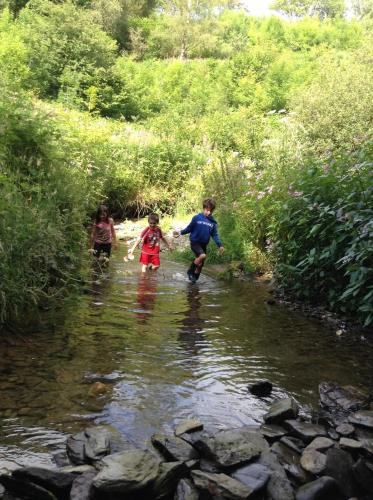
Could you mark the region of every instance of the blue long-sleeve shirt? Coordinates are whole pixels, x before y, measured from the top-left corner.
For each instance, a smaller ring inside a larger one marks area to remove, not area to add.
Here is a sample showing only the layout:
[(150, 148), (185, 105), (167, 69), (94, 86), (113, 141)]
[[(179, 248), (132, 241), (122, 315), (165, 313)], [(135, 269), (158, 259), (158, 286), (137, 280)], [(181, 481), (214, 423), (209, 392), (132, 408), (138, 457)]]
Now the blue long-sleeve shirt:
[(199, 213), (193, 217), (191, 221), (188, 226), (184, 229), (180, 231), (180, 234), (183, 235), (190, 233), (190, 237), (189, 238), (191, 242), (196, 242), (204, 244), (208, 244), (211, 236), (218, 247), (222, 247), (222, 243), (218, 234), (217, 229), (217, 223), (212, 216), (206, 217), (203, 213)]

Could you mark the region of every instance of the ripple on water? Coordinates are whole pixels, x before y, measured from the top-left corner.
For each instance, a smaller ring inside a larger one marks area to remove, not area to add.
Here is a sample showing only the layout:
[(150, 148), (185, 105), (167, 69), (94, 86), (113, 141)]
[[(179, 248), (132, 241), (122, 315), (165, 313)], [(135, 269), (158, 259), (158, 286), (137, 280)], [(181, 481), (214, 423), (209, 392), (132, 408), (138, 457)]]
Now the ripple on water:
[[(222, 283), (204, 274), (195, 286), (186, 280), (185, 265), (163, 261), (159, 274), (142, 275), (136, 262), (123, 265), (119, 251), (114, 255), (109, 269), (103, 276), (94, 277), (85, 295), (49, 320), (47, 315), (41, 328), (29, 337), (17, 336), (9, 343), (0, 338), (0, 390), (0, 415), (2, 422), (3, 457), (7, 457), (9, 449), (17, 458), (26, 449), (43, 457), (44, 451), (58, 449), (67, 435), (81, 430), (92, 423), (111, 424), (133, 442), (142, 443), (156, 430), (169, 430), (182, 418), (197, 417), (211, 428), (231, 427), (260, 422), (271, 401), (292, 393), (305, 405), (317, 404), (317, 386), (321, 380), (334, 380), (340, 383), (361, 383), (373, 388), (372, 363), (373, 359), (371, 342), (354, 342), (340, 337), (296, 313), (277, 307), (270, 308), (265, 305), (266, 292), (263, 287), (247, 283)], [(273, 394), (267, 398), (257, 398), (248, 393), (247, 383), (266, 377), (274, 383)], [(106, 390), (98, 394), (89, 390), (96, 381), (105, 384)]]

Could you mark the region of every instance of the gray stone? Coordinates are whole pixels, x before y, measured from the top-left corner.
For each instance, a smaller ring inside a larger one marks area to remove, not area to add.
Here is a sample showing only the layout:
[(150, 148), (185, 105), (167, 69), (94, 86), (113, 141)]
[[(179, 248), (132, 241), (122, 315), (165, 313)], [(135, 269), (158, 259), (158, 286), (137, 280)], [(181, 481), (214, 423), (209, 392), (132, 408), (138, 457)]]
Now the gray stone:
[(280, 439), (280, 443), (284, 444), (284, 445), (298, 453), (301, 454), (304, 447), (304, 445), (303, 441), (297, 438), (285, 436)]
[(70, 460), (73, 464), (80, 465), (85, 464), (85, 456), (84, 449), (86, 441), (86, 437), (83, 431), (67, 438), (66, 447), (67, 454)]
[(266, 487), (267, 497), (270, 500), (289, 500), (294, 498), (293, 491), (291, 484), (287, 477), (286, 472), (279, 462), (276, 455), (269, 450), (262, 451), (262, 453), (257, 462), (270, 470), (270, 477)]
[(356, 483), (354, 478), (352, 469), (354, 462), (351, 456), (346, 451), (336, 448), (330, 448), (326, 454), (326, 462), (325, 473), (324, 475), (332, 477), (336, 480), (339, 486), (340, 490), (344, 492), (348, 498), (354, 496)]
[(294, 434), (301, 439), (306, 442), (311, 442), (315, 438), (319, 436), (326, 436), (326, 432), (324, 427), (319, 425), (301, 421), (295, 420), (286, 420), (285, 424), (288, 429)]
[(191, 475), (194, 482), (198, 488), (208, 491), (214, 498), (219, 498), (237, 500), (249, 498), (253, 492), (250, 488), (225, 474), (216, 474), (199, 471), (192, 471)]
[(268, 500), (294, 500), (294, 492), (291, 484), (288, 479), (281, 474), (277, 472), (273, 472), (270, 477), (270, 479), (267, 484), (267, 496)]
[(13, 495), (22, 499), (33, 500), (57, 500), (57, 498), (54, 494), (42, 487), (35, 484), (31, 482), (22, 481), (11, 477), (5, 476), (1, 476), (0, 479), (1, 484), (5, 487), (6, 491)]
[(336, 482), (332, 477), (324, 476), (313, 481), (300, 487), (297, 492), (295, 498), (298, 500), (344, 500), (344, 496), (342, 496), (339, 490), (338, 486)]
[(76, 476), (71, 473), (65, 472), (55, 469), (54, 470), (37, 467), (26, 467), (14, 471), (12, 475), (14, 479), (26, 482), (30, 482), (42, 487), (51, 492), (57, 497), (67, 495)]
[(218, 473), (222, 472), (221, 467), (219, 467), (213, 462), (209, 460), (205, 459), (201, 459), (199, 463), (200, 465), (199, 467), (201, 471), (213, 473)]
[(199, 498), (199, 493), (192, 482), (188, 479), (181, 479), (178, 484), (174, 498), (174, 500), (198, 500)]
[(261, 397), (267, 397), (265, 396), (271, 395), (270, 394), (272, 390), (272, 384), (269, 380), (265, 379), (261, 380), (258, 380), (252, 383), (248, 384), (248, 389), (251, 394)]
[(183, 462), (168, 462), (160, 464), (159, 472), (153, 487), (153, 494), (155, 500), (159, 500), (167, 498), (174, 492), (179, 481), (183, 477), (188, 475), (188, 470), (186, 466)]
[(256, 457), (264, 450), (268, 449), (267, 443), (258, 429), (249, 426), (236, 429), (219, 431), (216, 435), (212, 436), (208, 435), (200, 437), (194, 444), (203, 456), (211, 460), (221, 467), (229, 467), (236, 466), (243, 464)]
[(291, 398), (287, 398), (275, 402), (271, 406), (268, 412), (264, 417), (265, 423), (270, 424), (274, 424), (283, 422), (284, 420), (296, 418), (298, 414), (299, 408), (296, 402)]
[(300, 462), (303, 469), (313, 474), (317, 475), (321, 473), (325, 470), (326, 464), (326, 456), (316, 450), (312, 449), (307, 451), (304, 451), (301, 457)]
[(340, 448), (345, 449), (348, 451), (352, 452), (361, 450), (363, 446), (361, 442), (353, 439), (347, 438), (341, 438), (339, 442)]
[(373, 494), (373, 463), (367, 461), (361, 458), (353, 465), (353, 473), (355, 478), (361, 487), (366, 491)]
[(373, 458), (373, 439), (364, 439), (360, 441), (362, 446), (362, 449), (365, 455), (371, 459)]
[(101, 462), (102, 468), (95, 478), (93, 484), (96, 489), (106, 494), (129, 494), (135, 492), (143, 492), (153, 484), (158, 474), (160, 464), (160, 460), (153, 453), (148, 450), (129, 450), (104, 457)]
[(253, 463), (240, 468), (234, 471), (230, 476), (239, 481), (250, 488), (254, 493), (264, 488), (270, 477), (269, 469), (261, 464)]
[(189, 444), (182, 439), (181, 438), (169, 435), (167, 436), (162, 434), (156, 433), (151, 438), (152, 443), (156, 449), (158, 449), (162, 454), (168, 461), (186, 461), (193, 460), (198, 458), (198, 454), (196, 450)]
[(62, 472), (66, 472), (75, 474), (76, 475), (83, 474), (89, 472), (95, 471), (96, 469), (91, 465), (86, 464), (84, 465), (71, 465), (62, 467), (58, 470)]
[(288, 433), (287, 432), (283, 427), (275, 425), (269, 425), (264, 424), (260, 427), (260, 431), (265, 438), (270, 442), (271, 442), (284, 436)]
[(304, 450), (305, 452), (311, 450), (324, 451), (334, 446), (334, 442), (330, 439), (325, 437), (316, 437)]
[(103, 427), (93, 427), (85, 430), (86, 441), (84, 448), (85, 457), (87, 458), (89, 462), (93, 462), (99, 460), (110, 453), (110, 440), (107, 429)]
[(304, 484), (306, 482), (311, 480), (308, 473), (301, 467), (300, 460), (300, 454), (293, 449), (288, 447), (280, 442), (275, 444), (271, 447), (271, 451), (276, 454), (279, 462), (283, 467), (289, 476), (296, 480), (297, 484), (298, 483)]
[(203, 424), (197, 420), (195, 419), (185, 419), (187, 420), (183, 420), (180, 424), (178, 424), (175, 430), (175, 435), (178, 436), (183, 435), (181, 434), (199, 431), (203, 430)]
[(373, 429), (373, 411), (367, 410), (361, 410), (349, 416), (348, 420), (353, 424), (358, 425), (369, 428), (369, 429)]
[(353, 426), (349, 424), (345, 423), (338, 425), (336, 429), (337, 433), (345, 437), (349, 437), (349, 436), (353, 435), (355, 430)]
[(98, 471), (88, 471), (76, 477), (72, 485), (69, 500), (90, 500), (91, 496), (92, 488), (93, 481)]
[(3, 499), (5, 491), (5, 489), (2, 485), (1, 483), (0, 486), (0, 499)]
[(338, 384), (329, 382), (323, 382), (319, 384), (319, 392), (321, 404), (330, 410), (345, 411), (355, 411), (361, 409), (368, 408), (370, 399), (368, 394), (355, 387), (350, 385), (346, 386), (339, 386)]

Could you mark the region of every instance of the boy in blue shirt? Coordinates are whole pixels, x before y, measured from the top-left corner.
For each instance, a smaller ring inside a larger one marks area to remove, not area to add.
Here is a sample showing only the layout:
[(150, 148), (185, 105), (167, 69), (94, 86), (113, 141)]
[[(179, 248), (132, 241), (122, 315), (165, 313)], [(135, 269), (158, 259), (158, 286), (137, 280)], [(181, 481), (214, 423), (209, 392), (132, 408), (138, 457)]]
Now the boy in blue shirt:
[(180, 231), (174, 231), (172, 236), (176, 237), (190, 233), (190, 243), (191, 249), (196, 256), (187, 272), (188, 277), (191, 282), (194, 283), (198, 280), (207, 255), (206, 250), (211, 236), (218, 247), (221, 254), (225, 251), (217, 231), (217, 223), (212, 216), (212, 214), (215, 208), (215, 201), (211, 198), (203, 200), (203, 212), (194, 216), (188, 226), (184, 229)]

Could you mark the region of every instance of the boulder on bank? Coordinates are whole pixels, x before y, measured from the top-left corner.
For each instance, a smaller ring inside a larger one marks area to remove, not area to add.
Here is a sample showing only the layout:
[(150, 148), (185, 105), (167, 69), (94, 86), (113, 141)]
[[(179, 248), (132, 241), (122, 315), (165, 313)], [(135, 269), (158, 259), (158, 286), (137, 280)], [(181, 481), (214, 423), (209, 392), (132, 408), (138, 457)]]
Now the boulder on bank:
[(295, 419), (297, 416), (299, 411), (299, 407), (293, 398), (284, 398), (286, 399), (279, 400), (272, 404), (268, 412), (264, 417), (265, 424), (277, 424), (290, 419)]
[(351, 385), (343, 386), (339, 386), (338, 384), (331, 382), (321, 382), (319, 385), (319, 393), (321, 405), (329, 411), (333, 413), (336, 412), (343, 412), (341, 413), (356, 411), (364, 409), (368, 409), (371, 399), (369, 395), (360, 389)]
[(159, 474), (160, 459), (154, 454), (148, 450), (128, 450), (130, 451), (120, 452), (103, 458), (101, 462), (101, 469), (94, 479), (93, 484), (94, 488), (100, 493), (107, 495), (111, 494), (124, 496), (134, 493), (142, 493), (146, 496)]
[(264, 450), (268, 449), (267, 443), (258, 429), (249, 426), (236, 429), (220, 431), (214, 435), (202, 434), (194, 441), (194, 445), (198, 450), (202, 456), (212, 461), (217, 465), (224, 468), (241, 465), (246, 463), (254, 458), (258, 457)]

